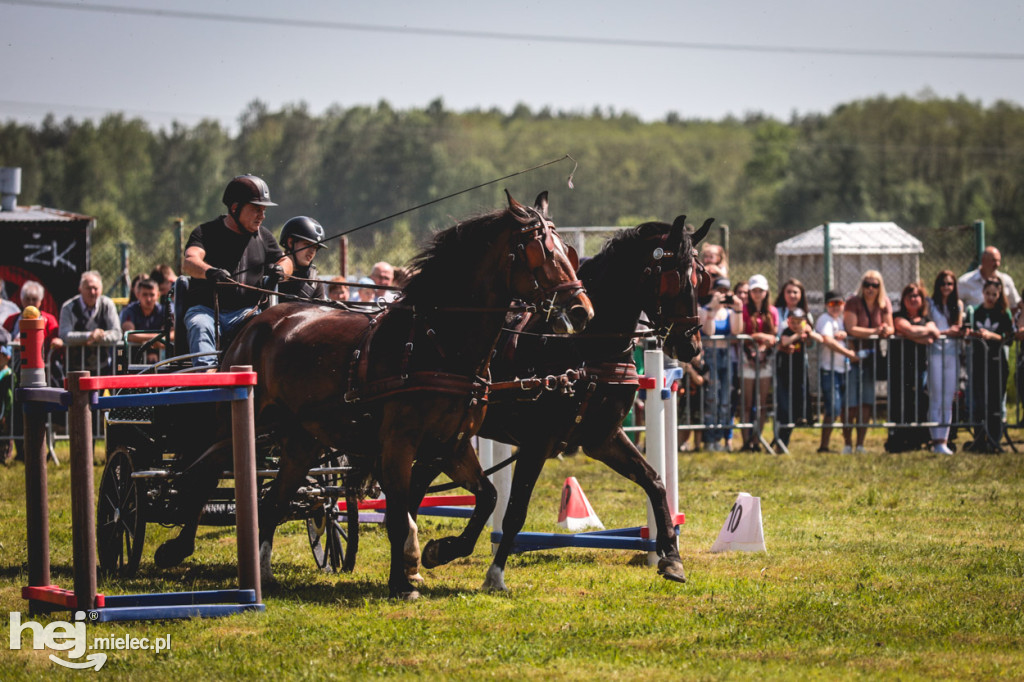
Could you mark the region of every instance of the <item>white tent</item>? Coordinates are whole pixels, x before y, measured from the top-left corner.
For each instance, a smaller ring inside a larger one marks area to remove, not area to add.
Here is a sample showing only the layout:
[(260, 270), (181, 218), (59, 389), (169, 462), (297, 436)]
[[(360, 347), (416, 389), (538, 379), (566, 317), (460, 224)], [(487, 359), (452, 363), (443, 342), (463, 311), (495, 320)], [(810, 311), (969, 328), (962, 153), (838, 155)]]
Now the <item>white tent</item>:
[[(897, 297), (904, 286), (919, 279), (919, 256), (925, 251), (922, 242), (892, 222), (830, 223), (829, 228), (832, 258), (832, 288), (845, 295), (856, 293), (863, 272), (873, 269), (881, 272), (890, 297)], [(791, 277), (801, 280), (806, 287), (809, 301), (813, 308), (819, 309), (823, 303), (824, 288), (824, 225), (820, 225), (777, 244), (775, 250), (777, 262), (778, 287)]]

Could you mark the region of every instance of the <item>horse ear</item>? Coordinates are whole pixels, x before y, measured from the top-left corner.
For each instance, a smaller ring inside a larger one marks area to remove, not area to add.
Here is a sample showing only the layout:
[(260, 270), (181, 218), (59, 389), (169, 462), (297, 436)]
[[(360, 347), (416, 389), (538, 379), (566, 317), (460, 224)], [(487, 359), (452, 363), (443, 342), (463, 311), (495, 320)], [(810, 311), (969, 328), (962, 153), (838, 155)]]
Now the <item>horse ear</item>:
[[(706, 237), (715, 218), (708, 218), (699, 229), (696, 230), (691, 236), (692, 244), (695, 246), (700, 243), (702, 239)], [(682, 216), (676, 219), (678, 222), (686, 217)]]
[(506, 188), (505, 191), (510, 211), (517, 216), (521, 218), (529, 218), (528, 214), (523, 205), (514, 199)]
[(537, 210), (544, 216), (548, 216), (549, 203), (548, 198), (548, 191), (545, 190), (538, 195), (535, 200), (534, 207)]
[(682, 245), (685, 232), (685, 224), (686, 216), (679, 216), (673, 223), (669, 233), (668, 243), (676, 250)]

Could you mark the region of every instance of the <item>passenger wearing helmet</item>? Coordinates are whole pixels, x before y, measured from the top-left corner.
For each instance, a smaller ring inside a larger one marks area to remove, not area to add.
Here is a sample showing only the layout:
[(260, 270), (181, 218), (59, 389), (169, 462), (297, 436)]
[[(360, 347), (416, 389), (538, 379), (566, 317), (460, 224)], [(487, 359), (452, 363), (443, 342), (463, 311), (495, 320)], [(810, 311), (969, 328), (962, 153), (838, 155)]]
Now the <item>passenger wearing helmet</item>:
[(270, 231), (262, 226), (266, 207), (278, 205), (271, 201), (269, 189), (263, 180), (253, 175), (240, 175), (231, 180), (225, 190), (222, 200), (229, 212), (195, 228), (186, 243), (183, 272), (191, 277), (185, 319), (190, 353), (204, 353), (193, 360), (195, 365), (216, 365), (216, 338), (214, 316), (214, 286), (218, 297), (220, 330), (222, 334), (229, 334), (252, 315), (257, 313), (262, 294), (258, 291), (225, 284), (232, 281), (256, 287), (260, 285), (265, 274), (280, 280), (291, 274), (293, 266)]
[(317, 268), (312, 263), (319, 249), (326, 248), (323, 243), (325, 235), (321, 224), (314, 219), (304, 216), (298, 216), (287, 221), (282, 229), (279, 241), (287, 256), (293, 263), (293, 279), (289, 279), (278, 285), (279, 293), (310, 299), (327, 299), (325, 285), (318, 280)]

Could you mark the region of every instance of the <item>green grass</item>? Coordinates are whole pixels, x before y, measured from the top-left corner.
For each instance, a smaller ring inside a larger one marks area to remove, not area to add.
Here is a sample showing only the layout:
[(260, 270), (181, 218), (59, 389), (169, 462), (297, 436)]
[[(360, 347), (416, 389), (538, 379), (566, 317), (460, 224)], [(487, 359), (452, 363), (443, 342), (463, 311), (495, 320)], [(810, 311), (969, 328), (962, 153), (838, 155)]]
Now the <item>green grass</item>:
[[(356, 572), (347, 576), (314, 573), (300, 524), (291, 523), (280, 532), (275, 555), (278, 586), (265, 591), (266, 612), (211, 620), (89, 625), (88, 635), (172, 636), (170, 653), (112, 652), (101, 674), (111, 679), (363, 679), (371, 677), (441, 679), (878, 679), (1024, 678), (1024, 455), (939, 457), (925, 452), (889, 456), (880, 452), (881, 433), (868, 435), (877, 452), (860, 456), (814, 454), (816, 432), (797, 432), (791, 455), (685, 454), (679, 458), (681, 510), (688, 516), (679, 541), (690, 580), (682, 586), (659, 578), (638, 553), (572, 549), (526, 554), (509, 559), (507, 595), (479, 591), (489, 560), (489, 543), (481, 540), (473, 556), (425, 573), (428, 582), (418, 603), (386, 600), (386, 540), (380, 528), (365, 525)], [(549, 463), (535, 494), (527, 529), (553, 531), (561, 483), (568, 474), (576, 476), (607, 527), (643, 524), (645, 508), (637, 488), (596, 463), (578, 456)], [(110, 594), (229, 587), (236, 583), (232, 529), (204, 528), (196, 556), (179, 569), (161, 572), (152, 564), (152, 551), (171, 531), (151, 526), (140, 576), (133, 580), (101, 581), (100, 590)], [(26, 583), (23, 467), (0, 470), (0, 606), (5, 612), (24, 609), (19, 588)], [(760, 496), (768, 553), (709, 553), (738, 491)], [(53, 581), (69, 587), (71, 556), (68, 466), (50, 469)], [(2, 648), (0, 678), (6, 680), (90, 674), (60, 669), (41, 652)], [(462, 519), (425, 518), (421, 534), (426, 539), (459, 529)]]

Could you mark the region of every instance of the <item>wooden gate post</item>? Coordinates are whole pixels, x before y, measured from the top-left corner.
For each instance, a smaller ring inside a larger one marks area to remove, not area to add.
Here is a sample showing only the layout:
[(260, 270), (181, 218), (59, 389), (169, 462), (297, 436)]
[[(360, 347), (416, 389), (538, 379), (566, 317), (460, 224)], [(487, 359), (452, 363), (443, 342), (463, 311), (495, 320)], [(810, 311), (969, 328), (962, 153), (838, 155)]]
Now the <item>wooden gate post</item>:
[(91, 376), (89, 371), (69, 372), (67, 384), (72, 397), (67, 420), (69, 429), (73, 548), (74, 586), (77, 608), (83, 610), (96, 609), (97, 577), (97, 555), (95, 525), (92, 412), (90, 404), (91, 391), (82, 391), (79, 386), (79, 380)]
[[(232, 416), (232, 437), (234, 464), (239, 589), (254, 589), (257, 603), (262, 603), (259, 563), (258, 512), (257, 503), (256, 450), (254, 431), (254, 409), (253, 386), (248, 386), (246, 400), (233, 400), (231, 404)], [(230, 372), (252, 372), (252, 366), (231, 366)]]

